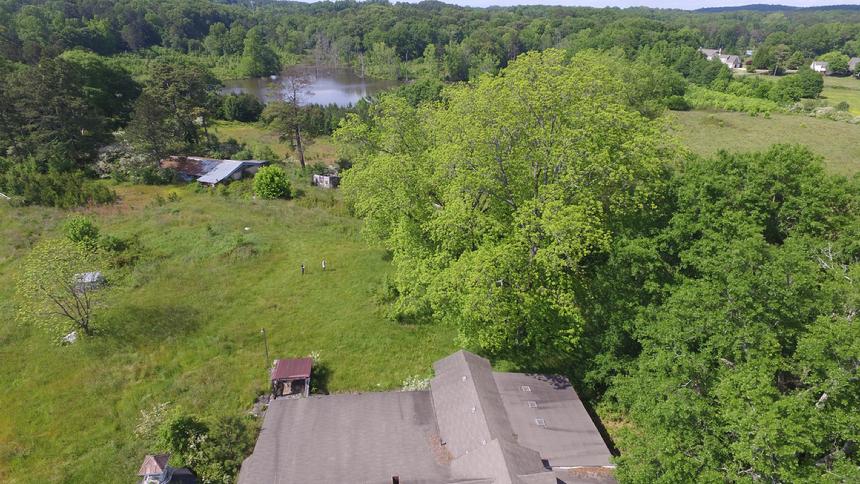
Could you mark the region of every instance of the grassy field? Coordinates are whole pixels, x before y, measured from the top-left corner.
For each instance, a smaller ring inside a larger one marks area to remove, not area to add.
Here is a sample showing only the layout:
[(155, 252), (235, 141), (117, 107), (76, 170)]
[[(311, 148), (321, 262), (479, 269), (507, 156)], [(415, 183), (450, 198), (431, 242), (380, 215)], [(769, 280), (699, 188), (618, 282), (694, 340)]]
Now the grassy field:
[[(13, 208), (0, 202), (0, 311), (4, 316), (0, 328), (0, 482), (131, 482), (145, 452), (155, 450), (132, 433), (142, 411), (162, 402), (198, 415), (243, 414), (267, 384), (261, 328), (268, 329), (270, 357), (302, 356), (318, 350), (329, 373), (327, 387), (334, 392), (397, 388), (408, 375), (429, 375), (431, 362), (454, 349), (453, 331), (435, 326), (408, 326), (386, 320), (374, 296), (391, 268), (384, 251), (371, 248), (359, 236), (360, 222), (346, 215), (336, 194), (304, 186), (305, 196), (294, 201), (259, 201), (183, 187), (118, 186), (121, 201), (114, 206), (82, 210), (95, 219), (103, 232), (136, 241), (141, 248), (142, 260), (116, 278), (110, 304), (96, 319), (104, 334), (63, 348), (40, 330), (19, 325), (14, 319), (14, 282), (23, 255), (42, 237), (56, 236), (68, 213), (39, 207)], [(163, 202), (170, 190), (178, 193), (179, 201)], [(319, 270), (322, 257), (328, 259), (328, 271)], [(307, 264), (308, 274), (300, 276), (301, 263)]]
[(825, 79), (824, 89), (821, 97), (827, 100), (830, 106), (834, 106), (843, 101), (847, 102), (850, 107), (849, 111), (853, 114), (860, 116), (860, 80), (852, 77), (839, 77), (827, 76)]
[[(212, 130), (220, 139), (225, 140), (231, 137), (247, 144), (251, 149), (262, 146), (268, 146), (281, 158), (293, 157), (293, 151), (288, 142), (280, 142), (277, 134), (267, 129), (259, 123), (248, 123), (224, 121), (218, 121), (213, 125)], [(333, 164), (336, 159), (336, 147), (329, 136), (321, 136), (308, 141), (305, 151), (305, 158), (307, 164), (321, 163), (327, 165)]]
[(684, 144), (694, 152), (704, 156), (712, 155), (721, 149), (737, 151), (763, 150), (774, 143), (797, 143), (806, 145), (823, 157), (829, 169), (836, 173), (851, 175), (860, 171), (860, 125), (796, 115), (773, 114), (769, 119), (762, 116), (754, 117), (741, 113), (688, 111), (671, 113), (676, 119), (674, 131)]

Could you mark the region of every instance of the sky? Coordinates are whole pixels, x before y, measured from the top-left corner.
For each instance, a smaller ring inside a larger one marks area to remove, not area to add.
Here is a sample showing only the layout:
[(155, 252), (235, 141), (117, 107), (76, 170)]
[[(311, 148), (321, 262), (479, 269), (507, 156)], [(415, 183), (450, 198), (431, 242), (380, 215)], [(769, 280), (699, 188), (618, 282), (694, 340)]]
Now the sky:
[[(609, 6), (618, 7), (645, 6), (663, 8), (696, 9), (705, 7), (732, 6), (762, 3), (804, 7), (813, 6), (856, 4), (860, 4), (860, 0), (788, 0), (778, 1), (756, 0), (622, 0), (441, 0), (447, 3), (452, 3), (467, 6), (485, 7), (494, 5), (501, 6), (521, 5), (530, 4), (553, 5), (580, 6), (605, 7)], [(393, 3), (405, 0), (389, 0)]]

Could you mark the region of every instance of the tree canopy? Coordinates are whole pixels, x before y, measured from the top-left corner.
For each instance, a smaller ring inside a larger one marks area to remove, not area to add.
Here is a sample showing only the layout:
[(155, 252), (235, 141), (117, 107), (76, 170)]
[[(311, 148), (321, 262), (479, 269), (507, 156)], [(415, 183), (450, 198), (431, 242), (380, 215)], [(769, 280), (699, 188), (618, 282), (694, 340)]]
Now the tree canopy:
[(366, 122), (354, 115), (348, 118), (337, 136), (362, 147), (353, 167), (345, 174), (343, 186), (357, 213), (366, 219), (368, 231), (393, 252), (397, 270), (394, 283), (401, 318), (419, 318), (429, 313), (458, 326), (463, 340), (490, 353), (510, 356), (543, 355), (572, 351), (583, 329), (576, 293), (584, 258), (608, 250), (615, 223), (654, 203), (654, 185), (666, 161), (675, 157), (675, 149), (662, 133), (660, 122), (650, 121), (624, 102), (623, 86), (605, 65), (606, 57), (586, 53), (568, 61), (560, 50), (522, 55), (497, 77), (485, 77), (470, 85), (445, 88), (443, 102), (415, 108), (397, 96), (383, 97)]

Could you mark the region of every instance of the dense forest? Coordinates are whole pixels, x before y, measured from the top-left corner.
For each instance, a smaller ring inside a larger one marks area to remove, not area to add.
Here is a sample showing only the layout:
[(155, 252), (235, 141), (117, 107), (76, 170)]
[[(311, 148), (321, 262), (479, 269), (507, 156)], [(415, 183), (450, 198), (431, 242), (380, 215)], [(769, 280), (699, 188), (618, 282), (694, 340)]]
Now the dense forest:
[[(853, 10), (795, 10), (766, 13), (751, 11), (703, 14), (669, 10), (538, 7), (472, 9), (431, 2), (392, 5), (385, 2), (324, 2), (311, 4), (287, 2), (141, 1), (53, 1), (27, 2), (6, 0), (0, 3), (0, 152), (0, 189), (25, 201), (65, 206), (110, 200), (110, 194), (85, 182), (96, 174), (119, 173), (152, 182), (166, 178), (154, 164), (159, 156), (180, 151), (231, 157), (242, 148), (213, 138), (206, 128), (212, 118), (255, 120), (262, 108), (249, 99), (223, 101), (218, 94), (219, 79), (268, 75), (297, 62), (351, 67), (363, 76), (419, 80), (405, 89), (415, 103), (438, 96), (443, 81), (463, 81), (498, 72), (521, 53), (559, 47), (570, 54), (587, 50), (607, 51), (628, 67), (618, 73), (639, 86), (639, 96), (654, 116), (662, 109), (719, 108), (754, 112), (770, 111), (805, 98), (815, 98), (821, 90), (820, 78), (804, 70), (809, 60), (824, 56), (847, 73), (847, 58), (860, 54), (860, 12)], [(696, 50), (701, 47), (722, 48), (727, 54), (755, 50), (748, 68), (780, 72), (801, 67), (800, 74), (771, 81), (755, 77), (738, 80), (718, 61), (708, 61)], [(332, 131), (344, 113), (318, 109), (313, 113), (295, 108), (288, 117), (280, 116), (281, 125), (307, 125), (309, 134)], [(95, 166), (99, 153), (105, 154), (100, 173)]]
[[(394, 271), (380, 292), (392, 321), (454, 326), (462, 344), (522, 369), (562, 372), (572, 377), (580, 394), (614, 420), (619, 480), (626, 482), (857, 482), (860, 478), (860, 336), (856, 317), (860, 300), (860, 182), (826, 173), (820, 158), (804, 147), (781, 144), (761, 153), (722, 153), (707, 160), (693, 156), (668, 134), (666, 111), (720, 107), (758, 114), (816, 99), (822, 91), (822, 76), (806, 67), (814, 59), (829, 59), (847, 77), (847, 58), (860, 56), (860, 13), (855, 9), (740, 10), (701, 12), (649, 9), (602, 9), (535, 6), (477, 9), (426, 1), (420, 3), (167, 0), (0, 0), (0, 190), (18, 204), (69, 207), (112, 202), (116, 195), (99, 178), (156, 185), (174, 180), (157, 162), (174, 153), (281, 161), (271, 152), (253, 152), (233, 140), (220, 139), (209, 129), (214, 118), (259, 123), (294, 145), (303, 169), (302, 136), (332, 134), (340, 144), (345, 197), (370, 239), (390, 252)], [(224, 79), (271, 75), (297, 63), (350, 67), (361, 76), (407, 80), (401, 87), (348, 108), (300, 105), (297, 97), (264, 105), (250, 95), (223, 95), (219, 89)], [(719, 60), (708, 61), (697, 49), (704, 47), (748, 56), (747, 68), (774, 75), (737, 77)]]

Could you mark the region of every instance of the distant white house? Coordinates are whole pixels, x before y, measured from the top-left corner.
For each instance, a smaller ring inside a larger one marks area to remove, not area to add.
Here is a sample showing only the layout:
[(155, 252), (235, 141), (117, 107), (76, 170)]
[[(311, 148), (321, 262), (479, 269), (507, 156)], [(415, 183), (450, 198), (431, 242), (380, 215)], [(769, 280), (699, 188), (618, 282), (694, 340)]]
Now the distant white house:
[(736, 55), (723, 54), (721, 49), (709, 49), (701, 48), (697, 50), (709, 61), (716, 59), (720, 60), (724, 64), (731, 69), (737, 69), (742, 67), (743, 65), (742, 59)]
[(829, 63), (822, 61), (815, 61), (809, 66), (812, 70), (819, 73), (830, 74), (831, 72), (829, 68)]

